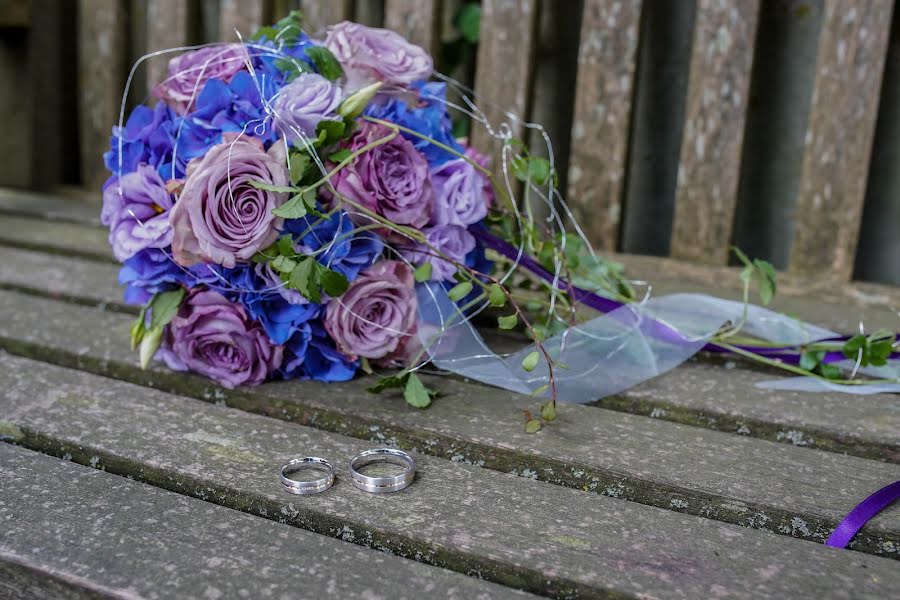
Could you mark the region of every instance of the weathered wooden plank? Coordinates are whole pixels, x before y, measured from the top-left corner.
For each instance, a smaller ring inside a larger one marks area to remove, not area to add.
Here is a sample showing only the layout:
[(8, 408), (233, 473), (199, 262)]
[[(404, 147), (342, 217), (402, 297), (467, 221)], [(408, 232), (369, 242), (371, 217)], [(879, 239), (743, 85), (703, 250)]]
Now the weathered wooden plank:
[(436, 55), (438, 51), (440, 42), (439, 29), (441, 15), (440, 6), (440, 0), (386, 0), (384, 9), (385, 17), (385, 27), (396, 31), (407, 38), (411, 42), (424, 48), (432, 55)]
[(7, 215), (38, 217), (55, 221), (61, 221), (100, 226), (99, 216), (100, 212), (95, 204), (91, 204), (80, 199), (66, 198), (61, 196), (41, 194), (18, 189), (0, 188), (0, 213)]
[[(389, 443), (532, 478), (728, 522), (821, 541), (860, 498), (861, 492), (900, 478), (900, 466), (780, 444), (584, 406), (564, 405), (556, 422), (536, 436), (523, 432), (520, 410), (534, 401), (523, 396), (442, 377), (431, 381), (444, 395), (426, 411), (411, 410), (399, 396), (375, 396), (364, 391), (370, 380), (325, 384), (304, 381), (278, 382), (251, 389), (222, 390), (204, 378), (169, 371), (159, 366), (140, 371), (136, 354), (128, 351), (129, 317), (0, 290), (0, 346), (10, 352), (182, 394), (381, 443)], [(873, 521), (870, 529), (856, 548), (900, 557), (900, 507)], [(900, 435), (894, 410), (880, 414), (893, 428), (895, 444)]]
[[(189, 40), (190, 14), (189, 0), (149, 0), (147, 4), (147, 52), (153, 52), (187, 45)], [(166, 78), (168, 71), (168, 60), (174, 56), (169, 53), (146, 60), (146, 80), (148, 91)], [(227, 39), (231, 39), (234, 31), (229, 31)]]
[(352, 0), (301, 0), (301, 9), (308, 24), (308, 31), (311, 35), (321, 31), (326, 27), (342, 21), (352, 19), (353, 11), (353, 4)]
[(588, 0), (585, 4), (582, 20), (568, 184), (568, 203), (596, 249), (613, 250), (617, 248), (622, 210), (621, 205), (626, 165), (641, 7), (642, 0)]
[(790, 254), (790, 270), (809, 275), (828, 276), (842, 281), (850, 279), (853, 269), (884, 65), (888, 43), (893, 2), (889, 0), (849, 2), (827, 0), (818, 54), (818, 61), (796, 215), (795, 237)]
[(671, 251), (673, 257), (721, 265), (727, 262), (739, 177), (741, 147), (743, 136), (759, 5), (759, 0), (741, 0), (737, 2), (719, 2), (715, 0), (700, 0), (697, 5), (682, 145), (679, 165)]
[[(539, 4), (538, 0), (485, 0), (482, 4), (481, 30), (487, 33), (480, 38), (478, 50), (475, 85), (476, 101), (496, 134), (502, 123), (508, 123), (511, 135), (520, 139), (524, 134), (523, 122), (529, 118), (531, 82)], [(471, 138), (473, 146), (494, 156), (494, 165), (499, 165), (499, 154), (500, 142), (492, 137), (486, 126), (474, 120), (472, 124)], [(511, 113), (518, 118), (512, 121), (506, 113)]]
[[(900, 400), (890, 395), (869, 396), (865, 402), (848, 402), (847, 396), (835, 393), (819, 394), (792, 393), (758, 389), (753, 384), (776, 376), (768, 371), (727, 369), (718, 360), (715, 365), (700, 361), (691, 362), (662, 377), (600, 401), (596, 405), (605, 408), (776, 441), (892, 462), (900, 462)], [(116, 283), (116, 266), (96, 262), (3, 247), (0, 251), (0, 287), (28, 292), (120, 312), (137, 313), (137, 307), (121, 304), (122, 290)], [(833, 312), (831, 318), (864, 318), (871, 329), (890, 326), (897, 317), (885, 306), (876, 311), (873, 306), (835, 305), (805, 301), (796, 305), (783, 301), (781, 308), (795, 314), (828, 308)], [(692, 289), (682, 280), (670, 284), (676, 290)], [(709, 292), (713, 282), (695, 290)], [(514, 347), (521, 347), (524, 342), (514, 341)], [(734, 290), (730, 295), (739, 296), (741, 292)], [(504, 412), (495, 418), (506, 418)]]
[(249, 38), (259, 27), (263, 25), (268, 17), (266, 13), (266, 0), (220, 0), (219, 25), (220, 41), (237, 41), (237, 31), (244, 40)]
[(7, 28), (20, 28), (29, 27), (32, 23), (32, 8), (29, 0), (3, 0), (0, 4), (0, 27)]
[(49, 222), (11, 215), (3, 215), (0, 219), (0, 244), (10, 245), (107, 261), (113, 260), (108, 243), (108, 231), (98, 227), (86, 227), (64, 222)]
[(33, 162), (33, 146), (36, 141), (33, 137), (32, 124), (35, 104), (30, 95), (32, 78), (38, 74), (28, 67), (28, 35), (25, 29), (5, 29), (0, 37), (0, 80), (3, 86), (3, 92), (0, 96), (0, 111), (5, 117), (7, 132), (0, 141), (0, 154), (5, 158), (0, 165), (0, 185), (9, 185), (27, 188), (31, 183), (33, 174), (38, 168)]
[(555, 597), (617, 595), (663, 596), (675, 589), (687, 597), (706, 597), (715, 591), (734, 597), (780, 596), (809, 597), (883, 596), (900, 583), (896, 562), (727, 525), (711, 527), (706, 520), (507, 475), (421, 454), (416, 482), (402, 493), (388, 498), (364, 494), (340, 479), (329, 492), (298, 501), (282, 492), (276, 476), (278, 466), (300, 448), (309, 448), (339, 463), (370, 445), (364, 442), (221, 407), (212, 406), (115, 381), (101, 381), (87, 373), (39, 365), (20, 358), (0, 357), (0, 405), (9, 424), (20, 430), (19, 444), (59, 455), (68, 454), (72, 460), (307, 529), (480, 576), (501, 583)]
[(127, 47), (128, 15), (126, 4), (120, 0), (79, 0), (78, 50), (79, 54), (79, 120), (81, 179), (84, 186), (91, 189), (99, 189), (108, 176), (103, 163), (102, 153), (108, 148), (111, 127), (118, 123), (128, 57)]
[[(425, 590), (441, 590), (443, 596), (462, 599), (475, 597), (526, 598), (530, 595), (442, 569), (432, 567), (284, 525), (16, 447), (0, 444), (0, 471), (4, 484), (0, 490), (4, 536), (0, 543), (0, 562), (28, 568), (32, 576), (20, 582), (0, 582), (3, 598), (38, 597), (37, 590), (54, 591), (44, 580), (66, 581), (72, 587), (107, 597), (222, 597), (285, 598), (301, 592), (304, 597), (329, 598), (363, 597), (375, 589), (390, 589), (392, 598), (419, 598)], [(286, 572), (273, 569), (279, 556), (291, 562)], [(48, 493), (48, 481), (52, 481), (52, 493)]]

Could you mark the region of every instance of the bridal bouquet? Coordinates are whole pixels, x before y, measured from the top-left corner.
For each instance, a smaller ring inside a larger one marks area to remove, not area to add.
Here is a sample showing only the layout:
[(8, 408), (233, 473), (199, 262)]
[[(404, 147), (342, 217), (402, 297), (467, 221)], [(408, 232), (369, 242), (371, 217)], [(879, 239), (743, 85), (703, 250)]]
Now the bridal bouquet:
[[(427, 363), (480, 381), (547, 398), (541, 418), (552, 420), (556, 400), (587, 401), (623, 389), (675, 366), (701, 349), (744, 355), (822, 381), (861, 382), (844, 376), (837, 359), (882, 367), (895, 356), (893, 335), (840, 336), (751, 305), (700, 297), (639, 298), (618, 267), (595, 256), (557, 193), (554, 163), (532, 153), (502, 125), (492, 124), (463, 89), (457, 106), (447, 97), (452, 81), (435, 73), (428, 53), (392, 32), (347, 22), (330, 27), (319, 41), (305, 35), (297, 13), (239, 43), (206, 45), (178, 53), (168, 63), (168, 76), (154, 88), (155, 106), (140, 105), (114, 131), (105, 162), (112, 175), (103, 187), (103, 215), (128, 302), (144, 305), (130, 333), (145, 366), (155, 355), (172, 369), (200, 372), (227, 387), (295, 378), (342, 382), (359, 373), (387, 369), (372, 391), (398, 386), (413, 406), (427, 406), (433, 394), (416, 374)], [(519, 352), (501, 357), (489, 349), (470, 322), (489, 307), (499, 329), (522, 329), (534, 342)], [(492, 133), (501, 148), (495, 164), (452, 133), (451, 107)], [(774, 272), (767, 263), (745, 259), (745, 290), (755, 281), (765, 302), (774, 292)], [(585, 307), (606, 314), (586, 319)]]

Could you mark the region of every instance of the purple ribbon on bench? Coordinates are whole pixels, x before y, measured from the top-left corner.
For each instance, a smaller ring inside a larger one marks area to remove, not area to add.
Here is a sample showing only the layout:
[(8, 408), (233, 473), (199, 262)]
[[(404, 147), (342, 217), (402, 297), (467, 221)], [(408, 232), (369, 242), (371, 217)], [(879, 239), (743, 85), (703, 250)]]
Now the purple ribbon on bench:
[(845, 548), (860, 529), (871, 519), (885, 508), (900, 498), (900, 481), (896, 481), (875, 492), (857, 505), (840, 523), (824, 544), (838, 548)]

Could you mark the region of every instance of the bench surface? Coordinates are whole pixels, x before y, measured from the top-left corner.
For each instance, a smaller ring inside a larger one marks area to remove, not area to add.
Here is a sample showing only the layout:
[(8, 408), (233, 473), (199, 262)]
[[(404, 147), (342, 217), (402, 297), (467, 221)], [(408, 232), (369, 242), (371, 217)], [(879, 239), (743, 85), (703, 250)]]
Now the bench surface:
[[(464, 598), (563, 597), (887, 597), (900, 586), (900, 506), (889, 507), (867, 525), (845, 551), (822, 544), (845, 514), (866, 495), (900, 478), (900, 397), (891, 395), (856, 396), (760, 390), (753, 384), (779, 375), (736, 362), (701, 356), (668, 374), (589, 406), (561, 405), (558, 419), (535, 435), (523, 432), (521, 409), (538, 405), (535, 399), (448, 377), (431, 381), (443, 394), (426, 410), (412, 409), (397, 395), (372, 396), (366, 378), (342, 384), (281, 382), (228, 391), (201, 377), (171, 372), (157, 365), (142, 371), (128, 345), (128, 326), (137, 310), (123, 303), (113, 261), (94, 207), (66, 198), (0, 190), (0, 441), (0, 565), (0, 596), (15, 598), (174, 597), (418, 597), (429, 595)], [(828, 286), (790, 278), (782, 283), (776, 308), (833, 329), (898, 328), (899, 290), (875, 285)], [(401, 447), (415, 453), (419, 466), (416, 484), (396, 495), (360, 494), (341, 475), (349, 456), (376, 445)], [(739, 281), (731, 268), (700, 269), (665, 259), (620, 256), (632, 277), (654, 281), (653, 292), (696, 291), (737, 298)], [(276, 471), (290, 456), (323, 455), (339, 468), (336, 486), (320, 496), (291, 496), (281, 491)]]

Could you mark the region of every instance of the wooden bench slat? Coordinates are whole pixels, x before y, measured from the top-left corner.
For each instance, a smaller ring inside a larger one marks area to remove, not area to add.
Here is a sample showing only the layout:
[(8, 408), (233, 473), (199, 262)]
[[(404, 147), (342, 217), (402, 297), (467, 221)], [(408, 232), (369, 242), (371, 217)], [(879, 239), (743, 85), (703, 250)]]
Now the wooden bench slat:
[(99, 190), (108, 175), (103, 163), (103, 153), (107, 150), (112, 126), (118, 124), (128, 60), (128, 12), (125, 2), (110, 2), (106, 0), (79, 0), (78, 46), (79, 50), (79, 121), (81, 181), (84, 187)]
[(677, 182), (671, 253), (673, 257), (704, 263), (725, 264), (728, 258), (740, 170), (741, 150), (749, 91), (759, 0), (741, 0), (737, 2), (719, 2), (715, 0), (701, 0), (697, 3), (683, 136)]
[(567, 201), (595, 248), (605, 250), (615, 250), (618, 244), (629, 135), (641, 9), (643, 2), (639, 0), (588, 0), (585, 4), (582, 20), (572, 133)]
[(311, 36), (322, 30), (326, 27), (342, 21), (351, 19), (353, 12), (353, 4), (352, 0), (302, 0), (300, 5), (307, 25), (307, 31)]
[[(371, 444), (317, 430), (190, 400), (78, 372), (7, 356), (0, 358), (0, 404), (6, 419), (22, 432), (17, 443), (58, 454), (68, 453), (72, 460), (294, 525), (481, 576), (497, 582), (554, 596), (615, 594), (659, 596), (674, 588), (691, 597), (706, 597), (715, 589), (734, 597), (785, 595), (792, 597), (855, 594), (877, 597), (900, 585), (900, 571), (892, 561), (724, 524), (714, 528), (705, 520), (419, 454), (417, 481), (400, 494), (384, 497), (361, 493), (340, 478), (329, 492), (299, 500), (283, 493), (275, 475), (279, 466), (301, 448), (312, 449), (339, 464)], [(759, 576), (774, 569), (777, 576)]]
[[(379, 442), (390, 442), (508, 472), (724, 521), (822, 541), (863, 494), (900, 478), (900, 466), (780, 444), (584, 406), (564, 405), (556, 422), (537, 436), (524, 433), (520, 410), (533, 402), (530, 398), (445, 377), (431, 381), (445, 396), (424, 412), (409, 408), (399, 396), (376, 396), (365, 391), (371, 380), (326, 384), (305, 381), (277, 382), (250, 389), (222, 390), (205, 378), (170, 371), (159, 365), (140, 371), (136, 354), (128, 351), (127, 331), (130, 317), (0, 290), (4, 318), (0, 320), (0, 346), (13, 353), (202, 399), (220, 401), (237, 408)], [(858, 544), (859, 549), (888, 553), (900, 546), (900, 509), (900, 505), (876, 518)], [(800, 518), (803, 528), (793, 525)]]
[(440, 41), (439, 28), (441, 20), (440, 0), (385, 0), (384, 15), (385, 27), (401, 34), (411, 42), (424, 48), (433, 56), (437, 55)]
[[(522, 0), (514, 2), (507, 0), (485, 0), (482, 4), (481, 31), (491, 33), (482, 36), (479, 42), (476, 68), (475, 91), (478, 96), (475, 100), (495, 131), (501, 123), (508, 122), (513, 136), (521, 139), (525, 132), (522, 121), (529, 118), (531, 82), (538, 20), (539, 2), (535, 0)], [(499, 170), (500, 160), (499, 149), (501, 144), (491, 136), (484, 125), (473, 121), (471, 136), (472, 145), (493, 157), (493, 163)], [(517, 116), (521, 121), (511, 122), (506, 115), (507, 111)]]
[(0, 501), (3, 536), (0, 540), (0, 570), (16, 565), (29, 573), (18, 581), (0, 581), (3, 598), (37, 597), (37, 589), (54, 598), (59, 584), (105, 597), (281, 598), (294, 596), (301, 590), (304, 597), (329, 598), (364, 597), (374, 589), (389, 590), (392, 598), (419, 598), (425, 590), (439, 590), (451, 598), (464, 599), (475, 597), (532, 598), (529, 594), (273, 522), (10, 445), (0, 443)]
[(857, 1), (827, 0), (821, 37), (796, 215), (795, 235), (790, 254), (790, 270), (801, 274), (827, 276), (841, 280), (850, 280), (853, 270), (884, 66), (890, 29), (893, 2), (889, 0), (873, 0)]
[(88, 202), (81, 198), (76, 199), (59, 196), (0, 187), (0, 219), (5, 219), (7, 215), (35, 217), (55, 221), (61, 220), (84, 225), (100, 226), (100, 211), (97, 205)]
[(243, 40), (247, 40), (260, 26), (264, 25), (268, 17), (266, 13), (266, 0), (220, 0), (219, 25), (220, 36), (218, 41), (226, 42), (237, 41), (236, 29)]
[(87, 227), (65, 222), (48, 222), (12, 215), (4, 215), (0, 220), (0, 244), (10, 245), (73, 256), (78, 256), (106, 262), (114, 262), (108, 242), (108, 231), (98, 227)]
[[(148, 0), (147, 5), (147, 52), (151, 52), (184, 46), (188, 44), (189, 37), (190, 17), (189, 0)], [(176, 54), (166, 54), (146, 60), (145, 70), (148, 91), (152, 90), (153, 86), (163, 81), (168, 76), (168, 62)], [(233, 32), (229, 32), (228, 39), (233, 36)]]
[[(688, 363), (661, 377), (597, 402), (596, 406), (723, 431), (891, 462), (900, 462), (900, 399), (891, 395), (872, 395), (861, 402), (849, 402), (846, 395), (836, 393), (814, 394), (766, 390), (754, 387), (755, 383), (776, 376), (769, 372), (726, 368), (721, 365), (698, 361)], [(122, 290), (116, 281), (117, 268), (113, 265), (10, 248), (1, 248), (0, 256), (0, 287), (63, 299), (70, 302), (136, 314), (137, 307), (121, 304)], [(828, 304), (823, 302), (813, 305), (834, 320), (866, 317), (866, 322), (873, 328), (890, 326), (896, 317), (887, 308), (873, 313), (873, 307)], [(812, 310), (810, 302), (800, 299), (794, 304), (786, 297), (780, 308), (794, 314), (803, 314)], [(684, 282), (672, 283), (673, 291), (691, 289)], [(737, 297), (741, 293), (734, 289), (723, 294)], [(697, 286), (696, 291), (709, 292), (709, 287)], [(514, 342), (516, 348), (524, 342)]]

